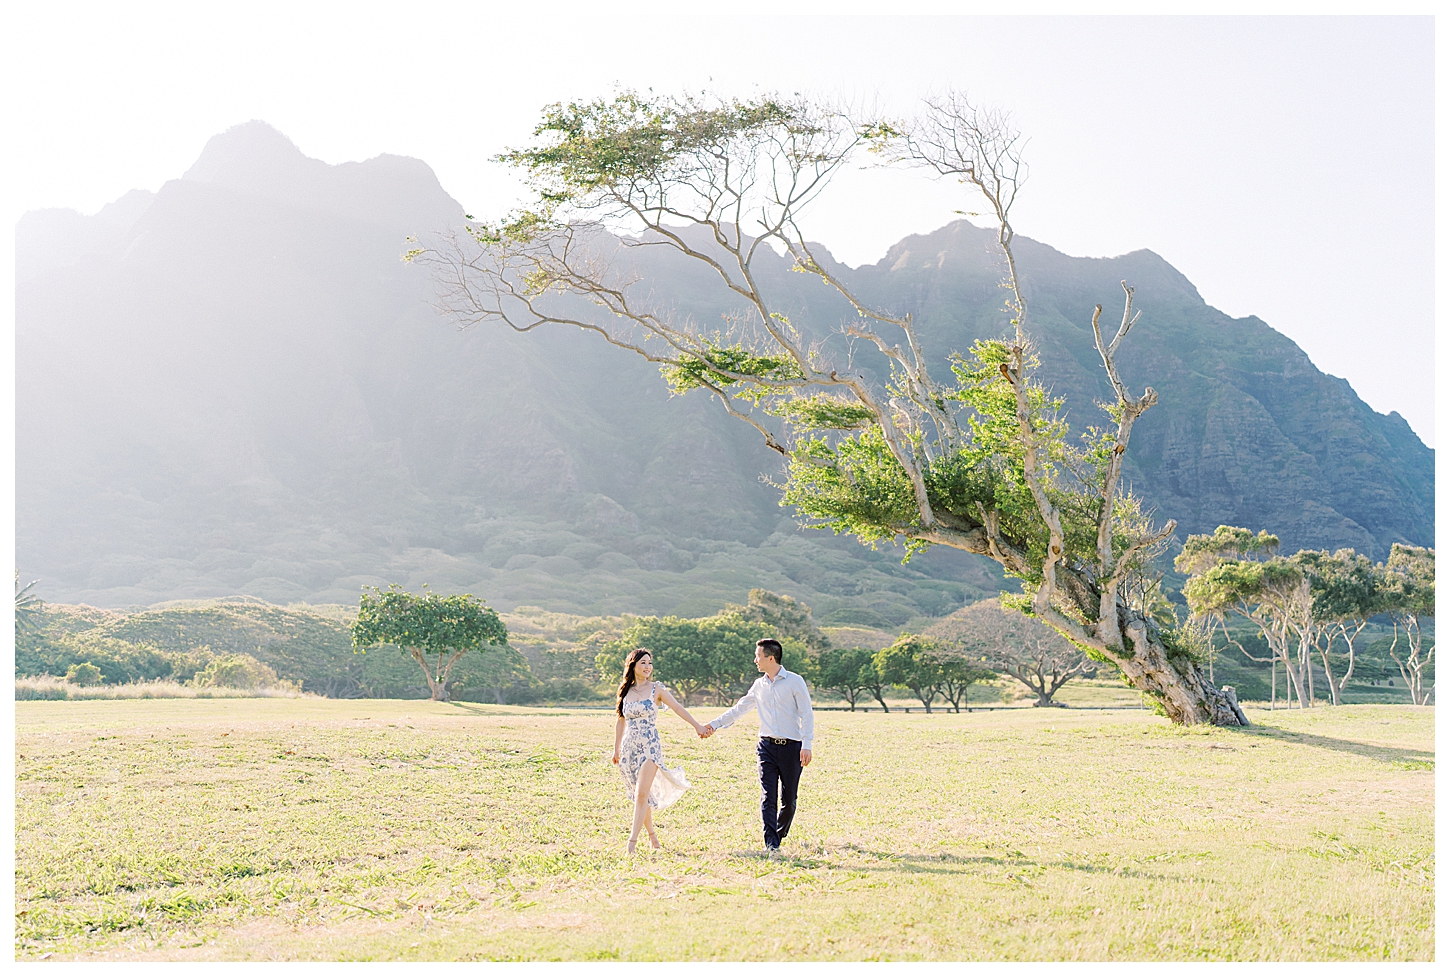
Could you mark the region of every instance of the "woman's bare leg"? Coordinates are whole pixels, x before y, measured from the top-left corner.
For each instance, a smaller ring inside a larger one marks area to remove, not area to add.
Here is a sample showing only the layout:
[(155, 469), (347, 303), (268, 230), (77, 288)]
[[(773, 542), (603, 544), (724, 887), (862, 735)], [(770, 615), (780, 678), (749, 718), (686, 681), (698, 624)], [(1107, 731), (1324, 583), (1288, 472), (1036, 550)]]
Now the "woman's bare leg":
[(646, 803), (645, 810), (644, 827), (647, 834), (650, 839), (651, 847), (658, 850), (662, 847), (657, 836), (653, 822), (652, 815), (652, 811)]
[(639, 775), (635, 803), (634, 819), (632, 829), (627, 846), (627, 851), (634, 852), (638, 835), (649, 814), (648, 801), (650, 790), (657, 768), (653, 760), (646, 760), (641, 769)]

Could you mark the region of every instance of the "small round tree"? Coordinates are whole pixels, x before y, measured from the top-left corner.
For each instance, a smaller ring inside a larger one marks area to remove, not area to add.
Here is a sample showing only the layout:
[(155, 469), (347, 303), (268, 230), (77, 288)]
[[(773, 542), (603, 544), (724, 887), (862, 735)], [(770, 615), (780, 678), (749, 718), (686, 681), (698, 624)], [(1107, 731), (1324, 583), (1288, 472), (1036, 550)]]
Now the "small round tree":
[(276, 687), (280, 682), (274, 669), (249, 654), (242, 653), (213, 659), (206, 667), (193, 676), (192, 684), (203, 687), (231, 688), (251, 691), (259, 689)]
[(932, 702), (940, 693), (944, 675), (943, 663), (936, 641), (919, 635), (903, 634), (892, 645), (877, 652), (872, 661), (884, 682), (907, 688), (922, 702), (926, 712), (931, 713)]
[(862, 648), (828, 648), (819, 654), (817, 669), (817, 686), (821, 689), (836, 693), (846, 700), (851, 711), (855, 711), (857, 702), (862, 693), (870, 693), (873, 684), (879, 684), (880, 679), (873, 660), (874, 651)]
[(103, 676), (101, 670), (89, 661), (80, 663), (72, 664), (68, 669), (65, 677), (66, 681), (72, 684), (82, 686), (91, 686), (103, 684)]
[(524, 672), (528, 666), (520, 653), (507, 645), (508, 631), (494, 610), (472, 595), (411, 594), (394, 584), (385, 589), (366, 587), (360, 601), (359, 614), (351, 629), (353, 647), (358, 653), (379, 644), (394, 644), (418, 661), (434, 701), (448, 700), (447, 686), (452, 667), (471, 648), (490, 654), (491, 671), (505, 670)]

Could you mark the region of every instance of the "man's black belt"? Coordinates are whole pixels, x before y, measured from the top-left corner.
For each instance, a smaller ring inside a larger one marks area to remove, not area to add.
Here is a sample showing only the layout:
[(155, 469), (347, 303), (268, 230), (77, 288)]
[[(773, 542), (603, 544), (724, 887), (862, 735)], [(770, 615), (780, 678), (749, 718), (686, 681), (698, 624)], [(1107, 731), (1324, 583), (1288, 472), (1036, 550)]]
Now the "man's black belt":
[(761, 738), (779, 746), (788, 745), (794, 743), (799, 743), (802, 741), (785, 738), (764, 736)]

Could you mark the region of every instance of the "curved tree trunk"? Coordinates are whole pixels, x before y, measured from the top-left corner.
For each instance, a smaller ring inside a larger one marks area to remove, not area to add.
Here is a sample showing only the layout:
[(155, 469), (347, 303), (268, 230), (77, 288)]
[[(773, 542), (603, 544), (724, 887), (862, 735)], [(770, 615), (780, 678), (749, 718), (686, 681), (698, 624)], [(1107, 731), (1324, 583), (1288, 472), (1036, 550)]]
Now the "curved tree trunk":
[(1328, 649), (1319, 649), (1331, 695), (1332, 705), (1337, 706), (1341, 705), (1340, 685), (1336, 681), (1331, 669)]
[(1286, 654), (1283, 660), (1287, 677), (1301, 709), (1309, 709), (1309, 703), (1306, 691), (1306, 681), (1303, 674), (1302, 668), (1298, 665)]
[(1130, 620), (1124, 630), (1132, 651), (1118, 658), (1118, 664), (1133, 687), (1151, 696), (1160, 703), (1171, 721), (1185, 725), (1208, 724), (1220, 726), (1246, 726), (1250, 725), (1233, 692), (1216, 688), (1196, 662), (1183, 657), (1171, 658), (1156, 633), (1156, 624), (1140, 619)]

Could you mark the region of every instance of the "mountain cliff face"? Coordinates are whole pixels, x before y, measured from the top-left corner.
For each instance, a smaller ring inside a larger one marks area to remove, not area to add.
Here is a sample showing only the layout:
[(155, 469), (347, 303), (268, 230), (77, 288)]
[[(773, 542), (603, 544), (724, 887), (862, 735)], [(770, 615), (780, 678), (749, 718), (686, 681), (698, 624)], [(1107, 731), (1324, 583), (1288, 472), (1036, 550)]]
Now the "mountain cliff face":
[[(1094, 403), (1113, 399), (1090, 331), (1093, 306), (1102, 303), (1104, 328), (1116, 329), (1122, 310), (1121, 280), (1132, 284), (1141, 318), (1119, 353), (1120, 373), (1131, 387), (1158, 389), (1161, 402), (1135, 426), (1125, 471), (1134, 489), (1156, 506), (1160, 518), (1177, 518), (1181, 534), (1209, 532), (1225, 523), (1268, 529), (1282, 537), (1286, 549), (1350, 546), (1382, 559), (1396, 540), (1430, 545), (1433, 538), (1433, 456), (1398, 414), (1379, 415), (1362, 402), (1346, 381), (1321, 373), (1294, 343), (1256, 318), (1234, 319), (1205, 304), (1191, 282), (1149, 250), (1107, 259), (1072, 258), (1027, 238), (1016, 246), (1028, 304), (1028, 328), (1039, 347), (1044, 376), (1065, 399), (1076, 426), (1105, 423)], [(1002, 309), (1000, 261), (992, 252), (993, 233), (959, 221), (935, 232), (902, 240), (883, 260), (852, 275), (864, 293), (886, 306), (914, 313), (935, 359), (1008, 329), (1008, 317)]]
[[(807, 600), (825, 623), (895, 626), (922, 615), (939, 616), (1000, 586), (995, 567), (965, 555), (935, 550), (901, 567), (898, 554), (796, 529), (760, 476), (778, 472), (778, 458), (704, 396), (671, 400), (655, 369), (584, 334), (521, 335), (489, 327), (460, 332), (434, 314), (426, 272), (398, 261), (406, 236), (444, 228), (461, 214), (423, 162), (391, 156), (333, 167), (307, 158), (271, 127), (251, 122), (214, 138), (190, 171), (153, 195), (134, 192), (91, 218), (64, 211), (33, 212), (17, 228), (17, 562), (46, 598), (111, 606), (242, 593), (278, 600), (355, 602), (359, 585), (393, 582), (475, 592), (504, 607), (527, 603), (589, 613), (706, 613), (760, 585)], [(1433, 536), (1433, 457), (1399, 417), (1375, 415), (1343, 381), (1321, 375), (1294, 345), (1256, 319), (1232, 320), (1204, 304), (1188, 281), (1148, 251), (1107, 260), (1075, 259), (1024, 240), (1021, 252), (1044, 369), (1081, 423), (1094, 422), (1092, 399), (1107, 396), (1087, 327), (1093, 302), (1117, 303), (1120, 277), (1135, 283), (1144, 313), (1122, 360), (1129, 383), (1156, 386), (1164, 400), (1140, 422), (1129, 457), (1134, 487), (1190, 533), (1230, 521), (1281, 533), (1288, 547), (1352, 545), (1380, 556), (1395, 539), (1427, 544)], [(934, 356), (1003, 329), (998, 269), (984, 232), (960, 222), (902, 242), (878, 265), (842, 272), (873, 301), (915, 312)], [(807, 327), (824, 334), (849, 311), (777, 262), (760, 272)], [(663, 301), (703, 318), (723, 311), (705, 278), (664, 261), (646, 270)]]

